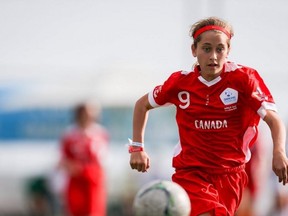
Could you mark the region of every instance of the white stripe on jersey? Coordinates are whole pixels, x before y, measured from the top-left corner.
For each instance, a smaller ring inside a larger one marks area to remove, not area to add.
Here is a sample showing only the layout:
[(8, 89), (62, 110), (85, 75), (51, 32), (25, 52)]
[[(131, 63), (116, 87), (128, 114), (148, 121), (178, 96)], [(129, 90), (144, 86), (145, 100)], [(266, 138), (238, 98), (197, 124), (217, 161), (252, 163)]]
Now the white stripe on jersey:
[(257, 111), (258, 114), (263, 120), (264, 118), (265, 117), (267, 113), (266, 110), (271, 110), (277, 112), (277, 108), (275, 103), (267, 102), (268, 101), (263, 101), (260, 108)]
[(156, 103), (155, 98), (154, 100), (153, 92), (154, 90), (148, 93), (148, 100), (151, 106), (154, 107), (159, 107), (160, 105)]

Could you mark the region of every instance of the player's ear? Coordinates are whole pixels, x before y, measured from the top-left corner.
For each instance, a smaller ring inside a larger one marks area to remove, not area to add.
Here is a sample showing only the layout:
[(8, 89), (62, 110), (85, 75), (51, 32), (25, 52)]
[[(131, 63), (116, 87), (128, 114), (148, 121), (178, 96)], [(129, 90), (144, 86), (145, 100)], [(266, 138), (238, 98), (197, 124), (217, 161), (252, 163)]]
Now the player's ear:
[(196, 57), (196, 48), (194, 44), (192, 44), (191, 47), (191, 49), (193, 57)]
[(227, 59), (229, 55), (231, 49), (229, 45), (226, 57)]

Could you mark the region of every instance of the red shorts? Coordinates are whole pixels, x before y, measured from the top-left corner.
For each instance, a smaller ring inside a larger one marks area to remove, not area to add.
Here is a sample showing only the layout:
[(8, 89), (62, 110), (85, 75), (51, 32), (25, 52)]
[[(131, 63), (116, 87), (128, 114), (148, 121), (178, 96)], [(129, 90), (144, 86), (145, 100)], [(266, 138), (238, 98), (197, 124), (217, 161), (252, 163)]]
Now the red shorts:
[(243, 190), (246, 185), (248, 180), (245, 170), (245, 166), (243, 164), (242, 166), (221, 171), (221, 173), (217, 172), (214, 170), (205, 171), (197, 169), (184, 169), (178, 170), (173, 174), (172, 179), (175, 182), (181, 185), (187, 192), (189, 196), (191, 203), (191, 208), (192, 210), (190, 216), (194, 216), (198, 215), (202, 213), (211, 212), (218, 216), (234, 216), (237, 209), (240, 203), (242, 195)]
[(106, 192), (104, 183), (100, 183), (96, 184), (94, 182), (90, 182), (84, 179), (71, 179), (68, 185), (66, 197), (67, 207), (68, 207), (69, 215), (76, 216), (106, 216)]

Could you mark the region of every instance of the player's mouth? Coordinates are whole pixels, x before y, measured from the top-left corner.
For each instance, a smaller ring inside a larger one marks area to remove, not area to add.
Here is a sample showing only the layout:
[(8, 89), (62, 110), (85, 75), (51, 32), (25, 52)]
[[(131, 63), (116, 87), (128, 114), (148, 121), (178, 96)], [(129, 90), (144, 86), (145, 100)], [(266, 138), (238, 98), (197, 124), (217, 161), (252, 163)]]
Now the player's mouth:
[(217, 67), (219, 65), (215, 63), (212, 63), (207, 65), (210, 67)]

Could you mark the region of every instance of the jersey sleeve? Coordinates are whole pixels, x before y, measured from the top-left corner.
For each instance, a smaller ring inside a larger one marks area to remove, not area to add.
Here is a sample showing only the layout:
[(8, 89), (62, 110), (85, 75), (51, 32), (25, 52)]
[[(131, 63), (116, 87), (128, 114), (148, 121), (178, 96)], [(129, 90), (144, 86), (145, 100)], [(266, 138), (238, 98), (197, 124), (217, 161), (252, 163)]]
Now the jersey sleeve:
[(266, 114), (266, 110), (272, 110), (276, 112), (277, 112), (277, 108), (272, 95), (271, 94), (268, 88), (261, 77), (257, 71), (253, 70), (249, 75), (249, 82), (248, 80), (250, 98), (249, 102), (253, 109), (257, 111), (258, 115), (263, 119), (264, 118)]
[(149, 102), (152, 107), (157, 107), (171, 104), (171, 100), (174, 94), (173, 93), (175, 88), (177, 84), (177, 81), (181, 75), (180, 72), (175, 72), (161, 85), (156, 86), (152, 91), (148, 93), (148, 98)]

